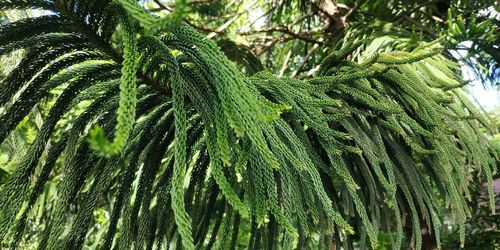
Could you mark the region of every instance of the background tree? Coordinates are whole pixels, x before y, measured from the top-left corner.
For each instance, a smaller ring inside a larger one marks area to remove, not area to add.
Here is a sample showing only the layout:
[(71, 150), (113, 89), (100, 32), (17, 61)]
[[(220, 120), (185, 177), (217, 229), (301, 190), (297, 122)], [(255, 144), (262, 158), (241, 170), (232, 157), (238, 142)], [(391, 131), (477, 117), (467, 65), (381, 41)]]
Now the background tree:
[[(472, 68), (476, 76), (484, 82), (494, 84), (499, 82), (498, 26), (500, 15), (494, 1), (446, 1), (442, 0), (412, 1), (339, 1), (323, 0), (305, 1), (301, 0), (261, 1), (250, 1), (244, 0), (236, 1), (217, 0), (213, 1), (193, 1), (192, 6), (193, 11), (187, 18), (190, 24), (225, 44), (232, 40), (234, 46), (250, 50), (263, 61), (267, 70), (292, 76), (305, 74), (316, 67), (332, 48), (340, 46), (344, 40), (354, 41), (363, 39), (363, 43), (353, 56), (359, 59), (363, 51), (366, 57), (375, 52), (397, 50), (411, 51), (425, 42), (439, 41), (449, 51), (459, 50), (469, 52), (462, 59), (447, 53), (449, 59), (458, 60)], [(158, 15), (164, 15), (176, 7), (168, 1), (150, 0), (142, 2)], [(235, 55), (233, 48), (228, 48), (228, 55)], [(228, 46), (222, 46), (223, 50)]]
[[(33, 9), (43, 15), (6, 23), (0, 30), (0, 55), (22, 50), (22, 56), (17, 66), (8, 71), (0, 86), (0, 141), (22, 130), (24, 121), (33, 123), (35, 106), (42, 106), (41, 123), (25, 151), (15, 150), (21, 157), (8, 174), (0, 189), (0, 234), (2, 247), (50, 249), (97, 248), (160, 248), (181, 246), (185, 248), (285, 248), (378, 247), (382, 235), (395, 248), (439, 246), (442, 223), (451, 212), (462, 245), (471, 213), (467, 198), (471, 197), (471, 183), (486, 182), (487, 208), (494, 213), (495, 203), (491, 180), (498, 167), (498, 159), (486, 136), (496, 130), (464, 95), (457, 65), (439, 53), (458, 41), (452, 35), (433, 41), (422, 35), (420, 40), (406, 40), (416, 34), (406, 29), (408, 23), (385, 30), (387, 20), (380, 20), (385, 39), (362, 30), (365, 8), (389, 10), (380, 4), (356, 2), (351, 9), (332, 2), (239, 2), (211, 4), (201, 1), (150, 4), (125, 0), (116, 1), (11, 0), (0, 3), (0, 10)], [(242, 8), (257, 8), (270, 23), (252, 30), (245, 17), (251, 12), (237, 12), (227, 21), (218, 14)], [(479, 55), (488, 58), (487, 46), (498, 39), (488, 25), (481, 34), (487, 38)], [(231, 25), (249, 26), (249, 31), (240, 30), (232, 40)], [(230, 62), (212, 40), (217, 40), (222, 50), (239, 65)], [(248, 37), (250, 47), (239, 44), (242, 36)], [(428, 7), (408, 4), (417, 12)], [(220, 24), (210, 28), (210, 15)], [(400, 10), (399, 1), (391, 9)], [(201, 35), (196, 29), (209, 32)]]

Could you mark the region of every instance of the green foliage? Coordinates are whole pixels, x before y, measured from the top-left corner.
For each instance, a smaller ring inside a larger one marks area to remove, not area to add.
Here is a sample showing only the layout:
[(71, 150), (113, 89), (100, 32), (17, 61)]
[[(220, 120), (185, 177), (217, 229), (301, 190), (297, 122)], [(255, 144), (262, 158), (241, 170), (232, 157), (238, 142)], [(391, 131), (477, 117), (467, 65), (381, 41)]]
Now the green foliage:
[[(0, 9), (43, 8), (57, 14), (25, 19), (2, 26), (0, 30), (0, 53), (5, 54), (23, 48), (26, 52), (20, 63), (2, 82), (0, 96), (3, 112), (0, 118), (0, 141), (20, 129), (19, 125), (36, 105), (47, 99), (54, 90), (60, 89), (34, 140), (0, 190), (0, 247), (17, 247), (33, 240), (38, 249), (78, 249), (85, 246), (105, 249), (154, 248), (175, 245), (188, 249), (217, 247), (223, 249), (239, 247), (258, 248), (311, 248), (352, 247), (354, 243), (377, 248), (379, 236), (391, 232), (396, 236), (391, 245), (395, 248), (411, 245), (418, 249), (422, 246), (421, 230), (428, 229), (439, 247), (443, 215), (440, 209), (446, 203), (460, 228), (459, 237), (464, 242), (464, 224), (471, 215), (467, 201), (472, 174), (488, 183), (488, 209), (495, 210), (491, 183), (498, 161), (482, 131), (490, 125), (463, 95), (456, 65), (439, 54), (440, 48), (425, 48), (409, 52), (380, 53), (360, 63), (346, 59), (359, 47), (351, 43), (325, 57), (316, 75), (303, 80), (277, 76), (265, 71), (247, 77), (220, 50), (215, 43), (179, 20), (183, 7), (171, 17), (158, 18), (141, 9), (132, 1), (44, 1), (12, 0), (0, 4)], [(78, 114), (67, 126), (59, 126), (69, 114)], [(47, 194), (52, 199), (49, 205), (39, 205)], [(41, 232), (30, 239), (31, 226)], [(56, 179), (56, 189), (48, 184), (49, 179)], [(44, 216), (36, 216), (36, 207)], [(109, 212), (109, 222), (102, 221)], [(118, 49), (112, 45), (120, 39)]]
[[(498, 48), (500, 36), (497, 33), (497, 29), (495, 24), (495, 20), (487, 19), (483, 16), (479, 15), (475, 12), (472, 12), (469, 17), (464, 18), (462, 14), (455, 16), (449, 8), (447, 17), (448, 33), (447, 35), (448, 43), (458, 51), (462, 52), (460, 56), (459, 60), (470, 67), (474, 71), (475, 77), (485, 82), (490, 83), (494, 86), (499, 87), (500, 80), (498, 75), (500, 55)], [(496, 21), (498, 22), (498, 17)]]
[[(500, 232), (498, 229), (498, 225), (500, 222), (500, 214), (492, 214), (488, 208), (488, 204), (485, 185), (481, 181), (477, 181), (471, 186), (476, 192), (472, 193), (471, 206), (471, 217), (466, 224), (466, 235), (467, 239), (471, 239), (471, 241), (467, 240), (465, 243), (465, 248), (470, 249), (497, 249), (500, 245)], [(443, 239), (443, 245), (447, 248), (458, 248), (460, 245), (460, 241), (453, 232)], [(495, 197), (495, 204), (498, 208), (500, 204), (500, 196)], [(495, 178), (496, 185), (498, 190), (498, 178)]]
[(128, 16), (122, 14), (121, 19), (123, 34), (123, 55), (124, 59), (122, 63), (123, 65), (121, 70), (120, 99), (119, 109), (117, 111), (117, 122), (115, 136), (112, 143), (106, 140), (104, 133), (101, 127), (97, 126), (94, 130), (90, 132), (90, 137), (89, 139), (90, 147), (107, 157), (117, 154), (123, 150), (132, 130), (135, 117), (135, 112), (137, 100), (136, 79), (136, 73), (138, 69), (137, 57), (138, 55), (136, 34), (134, 30), (133, 25), (130, 21)]
[[(474, 73), (469, 76), (481, 81), (486, 85), (498, 86), (499, 78), (499, 55), (500, 37), (497, 32), (500, 18), (497, 1), (492, 0), (470, 1), (455, 0), (445, 1), (427, 1), (423, 0), (411, 1), (372, 0), (368, 1), (352, 0), (320, 0), (316, 1), (288, 0), (251, 1), (247, 0), (218, 0), (226, 3), (227, 7), (222, 9), (213, 8), (217, 13), (216, 17), (204, 15), (202, 11), (187, 15), (186, 19), (201, 31), (209, 32), (209, 36), (216, 33), (219, 39), (229, 38), (249, 47), (263, 62), (268, 71), (293, 76), (308, 76), (332, 48), (339, 48), (345, 41), (352, 42), (363, 39), (363, 44), (357, 48), (353, 55), (358, 60), (362, 55), (371, 56), (374, 52), (401, 51), (413, 51), (428, 43), (440, 43), (444, 48), (444, 55), (453, 61), (466, 65)], [(195, 11), (202, 1), (192, 1)]]

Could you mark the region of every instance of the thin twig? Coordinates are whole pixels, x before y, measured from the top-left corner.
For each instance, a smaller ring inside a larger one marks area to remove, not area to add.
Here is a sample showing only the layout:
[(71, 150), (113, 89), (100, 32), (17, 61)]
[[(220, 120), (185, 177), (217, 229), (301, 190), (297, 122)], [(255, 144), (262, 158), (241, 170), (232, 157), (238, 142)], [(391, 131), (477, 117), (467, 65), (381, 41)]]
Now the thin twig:
[(291, 54), (292, 54), (292, 50), (289, 50), (289, 51), (286, 56), (284, 62), (280, 71), (278, 75), (280, 77), (282, 77), (290, 60)]
[(250, 11), (258, 2), (259, 1), (254, 1), (248, 8), (248, 9), (242, 12), (239, 12), (235, 15), (229, 20), (220, 26), (215, 29), (214, 31), (207, 35), (208, 40), (209, 39), (214, 37), (217, 33), (221, 33), (226, 29), (233, 23), (242, 15)]
[(316, 44), (319, 43), (319, 44), (323, 44), (323, 43), (306, 35), (305, 33), (295, 33), (288, 29), (288, 27), (281, 26), (279, 27), (272, 27), (263, 29), (241, 32), (237, 33), (240, 35), (251, 35), (259, 33), (279, 32), (292, 36), (292, 37), (297, 39), (302, 40)]
[(410, 17), (406, 16), (403, 16), (403, 20), (404, 19), (414, 24), (422, 31), (432, 36), (433, 37), (437, 37), (437, 34), (433, 31), (423, 25), (419, 22)]
[(314, 44), (312, 48), (311, 48), (303, 59), (302, 63), (298, 66), (298, 67), (291, 75), (291, 77), (295, 77), (299, 72), (305, 65), (308, 61), (309, 59), (313, 54), (319, 47), (319, 44)]
[(152, 0), (162, 9), (166, 9), (164, 10), (172, 11), (172, 8), (164, 4), (159, 0)]

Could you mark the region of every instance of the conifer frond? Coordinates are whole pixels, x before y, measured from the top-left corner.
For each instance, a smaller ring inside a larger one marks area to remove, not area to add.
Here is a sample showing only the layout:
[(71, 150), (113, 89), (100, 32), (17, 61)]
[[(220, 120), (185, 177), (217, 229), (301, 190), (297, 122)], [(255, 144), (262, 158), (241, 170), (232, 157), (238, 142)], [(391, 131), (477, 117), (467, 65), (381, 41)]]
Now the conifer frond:
[[(94, 222), (93, 211), (103, 208), (110, 213), (109, 223), (97, 244), (103, 249), (156, 248), (175, 242), (187, 249), (219, 247), (234, 249), (243, 227), (251, 233), (246, 245), (252, 249), (264, 247), (289, 249), (315, 245), (325, 249), (334, 244), (349, 246), (353, 240), (376, 247), (380, 232), (395, 232), (394, 248), (399, 248), (411, 241), (416, 248), (421, 248), (421, 228), (429, 229), (439, 244), (443, 200), (462, 227), (470, 215), (466, 198), (471, 173), (480, 173), (489, 184), (490, 205), (494, 212), (492, 175), (498, 162), (482, 131), (489, 124), (461, 92), (457, 66), (439, 55), (440, 50), (423, 50), (412, 53), (394, 52), (377, 55), (360, 64), (345, 59), (358, 45), (345, 46), (324, 59), (316, 76), (303, 80), (275, 76), (265, 71), (247, 77), (210, 41), (174, 16), (162, 20), (150, 15), (131, 1), (83, 0), (10, 0), (0, 2), (0, 10), (37, 8), (51, 10), (50, 15), (20, 20), (0, 27), (0, 55), (24, 48), (24, 59), (0, 84), (0, 142), (7, 137), (34, 107), (60, 90), (34, 141), (6, 183), (0, 187), (0, 247), (15, 247), (24, 242), (29, 220), (34, 222), (43, 233), (37, 241), (39, 249), (78, 249), (86, 244), (86, 235)], [(47, 192), (46, 181), (63, 176), (58, 182), (53, 205), (42, 207), (45, 216), (38, 218), (33, 213), (40, 196)], [(402, 219), (410, 216), (412, 236), (404, 234)], [(68, 116), (74, 116), (69, 126), (62, 126)]]

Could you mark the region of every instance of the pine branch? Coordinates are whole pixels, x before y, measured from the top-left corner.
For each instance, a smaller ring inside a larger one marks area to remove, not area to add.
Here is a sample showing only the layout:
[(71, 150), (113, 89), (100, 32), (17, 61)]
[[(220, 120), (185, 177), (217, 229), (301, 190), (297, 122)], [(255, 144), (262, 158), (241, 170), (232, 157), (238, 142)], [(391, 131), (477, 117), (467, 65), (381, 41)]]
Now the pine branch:
[[(422, 229), (431, 231), (438, 248), (445, 209), (455, 217), (460, 239), (465, 241), (465, 223), (470, 215), (468, 203), (472, 174), (490, 184), (498, 161), (484, 133), (489, 123), (460, 90), (463, 85), (457, 66), (440, 55), (440, 50), (417, 49), (412, 52), (394, 52), (377, 54), (360, 63), (348, 59), (364, 42), (349, 42), (325, 57), (307, 80), (276, 76), (264, 70), (247, 77), (223, 54), (215, 43), (179, 20), (184, 6), (179, 1), (171, 17), (157, 18), (132, 2), (121, 0), (117, 6), (104, 0), (47, 1), (14, 0), (0, 3), (0, 9), (19, 8), (44, 8), (59, 14), (17, 21), (0, 28), (0, 55), (25, 48), (25, 56), (0, 85), (0, 108), (6, 111), (0, 116), (0, 141), (20, 128), (34, 107), (49, 100), (48, 111), (38, 133), (0, 190), (0, 247), (18, 248), (34, 239), (39, 249), (81, 249), (90, 244), (104, 248), (158, 248), (175, 243), (185, 248), (227, 248), (242, 244), (252, 248), (304, 248), (314, 245), (320, 248), (366, 246), (377, 247), (380, 233), (395, 234), (394, 249), (405, 245), (422, 246)], [(260, 30), (281, 33), (279, 38), (270, 40), (270, 46), (287, 39), (296, 39), (287, 26)], [(112, 35), (122, 36), (123, 53), (111, 46)], [(495, 212), (493, 188), (488, 186), (488, 205)], [(98, 220), (93, 214), (111, 211), (110, 220)], [(309, 57), (324, 42), (319, 39), (305, 57)], [(114, 134), (118, 143), (107, 141), (106, 137)], [(90, 145), (86, 140), (90, 133), (94, 139)], [(283, 62), (282, 73), (288, 66), (288, 59)], [(35, 215), (34, 207), (42, 213), (41, 218)], [(91, 148), (103, 146), (98, 153)], [(135, 85), (139, 78), (146, 84)], [(97, 123), (101, 129), (90, 130)]]
[[(67, 10), (62, 1), (61, 2), (56, 3), (56, 9), (63, 15), (69, 18), (76, 27), (80, 31), (97, 47), (102, 50), (113, 58), (113, 60), (119, 64), (123, 63), (123, 57), (107, 42), (103, 40), (93, 31), (88, 29), (85, 23), (79, 18), (75, 16), (72, 12)], [(156, 81), (148, 77), (141, 72), (137, 72), (137, 76), (146, 84), (155, 90), (160, 92), (166, 96), (171, 96), (171, 90), (167, 86), (163, 85)]]

